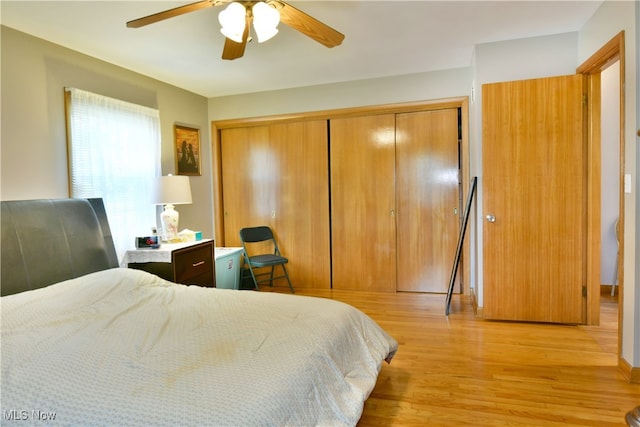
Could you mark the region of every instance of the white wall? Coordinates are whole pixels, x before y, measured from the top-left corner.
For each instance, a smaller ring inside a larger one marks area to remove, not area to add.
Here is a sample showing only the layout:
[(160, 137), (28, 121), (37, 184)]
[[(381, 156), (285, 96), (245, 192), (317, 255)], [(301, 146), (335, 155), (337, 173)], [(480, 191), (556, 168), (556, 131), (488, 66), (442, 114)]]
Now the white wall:
[[(160, 109), (162, 141), (162, 174), (174, 173), (173, 128), (174, 123), (188, 124), (201, 129), (203, 156), (203, 176), (190, 178), (194, 204), (180, 206), (181, 226), (203, 231), (204, 236), (213, 236), (213, 220), (211, 195), (212, 187), (210, 161), (210, 128), (207, 116), (207, 99), (203, 97), (6, 27), (1, 26), (1, 121), (1, 144), (0, 199), (7, 200), (41, 198), (65, 198), (69, 196), (67, 173), (67, 156), (64, 105), (64, 87), (75, 87), (131, 102)], [(142, 230), (141, 235), (149, 231)]]
[(470, 67), (449, 70), (406, 75), (333, 84), (313, 86), (293, 89), (263, 92), (214, 98), (209, 98), (209, 117), (211, 121), (240, 118), (256, 117), (354, 107), (439, 99), (465, 96), (469, 96), (470, 74)]

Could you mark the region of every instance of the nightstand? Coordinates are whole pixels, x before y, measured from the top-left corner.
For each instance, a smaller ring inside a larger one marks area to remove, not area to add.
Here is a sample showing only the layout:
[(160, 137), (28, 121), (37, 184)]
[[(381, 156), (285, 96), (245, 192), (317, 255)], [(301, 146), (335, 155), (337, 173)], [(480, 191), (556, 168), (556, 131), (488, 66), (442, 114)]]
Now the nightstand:
[(211, 287), (215, 287), (215, 271), (214, 242), (211, 238), (199, 241), (163, 244), (157, 249), (139, 249), (127, 251), (122, 262), (123, 266), (146, 271), (168, 280), (178, 283)]

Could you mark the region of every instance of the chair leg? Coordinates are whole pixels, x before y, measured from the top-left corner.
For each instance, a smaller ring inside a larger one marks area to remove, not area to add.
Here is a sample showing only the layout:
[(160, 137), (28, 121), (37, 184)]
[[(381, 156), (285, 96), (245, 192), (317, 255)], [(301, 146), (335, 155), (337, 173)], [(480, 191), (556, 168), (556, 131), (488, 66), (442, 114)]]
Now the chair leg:
[[(289, 277), (288, 272), (284, 264), (279, 264), (282, 266), (284, 274), (289, 286), (292, 293), (296, 293), (295, 292)], [(259, 290), (258, 286), (258, 282), (255, 274), (250, 264), (248, 264), (250, 273), (252, 277), (254, 284), (256, 290)], [(271, 267), (269, 283), (272, 288), (273, 286), (273, 282), (275, 265)]]
[(258, 282), (256, 277), (250, 264), (249, 265), (249, 271), (251, 275), (254, 284), (254, 288), (257, 290), (259, 290), (258, 286)]
[(286, 278), (291, 291), (291, 293), (295, 293), (294, 289), (290, 280), (287, 270), (285, 266), (285, 264), (281, 264)]
[(269, 283), (270, 287), (273, 287), (273, 283), (274, 271), (275, 267), (273, 264), (271, 267)]

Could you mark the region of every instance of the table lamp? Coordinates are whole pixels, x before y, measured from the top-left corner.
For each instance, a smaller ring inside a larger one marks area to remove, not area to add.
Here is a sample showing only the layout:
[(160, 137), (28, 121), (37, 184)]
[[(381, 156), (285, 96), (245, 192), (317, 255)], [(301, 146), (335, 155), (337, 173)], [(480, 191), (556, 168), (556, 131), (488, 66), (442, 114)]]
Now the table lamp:
[(152, 200), (155, 205), (165, 205), (164, 209), (160, 216), (162, 229), (161, 240), (170, 241), (177, 239), (179, 217), (179, 213), (174, 209), (174, 205), (179, 204), (192, 204), (192, 199), (189, 176), (175, 176), (170, 174), (166, 176), (161, 176), (157, 178)]

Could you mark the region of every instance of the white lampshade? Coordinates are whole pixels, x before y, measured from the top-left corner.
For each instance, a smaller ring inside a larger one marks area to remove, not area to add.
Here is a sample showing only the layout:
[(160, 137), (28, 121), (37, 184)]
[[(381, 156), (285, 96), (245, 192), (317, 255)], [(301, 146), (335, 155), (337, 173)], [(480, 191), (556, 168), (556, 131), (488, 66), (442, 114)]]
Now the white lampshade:
[(167, 176), (162, 176), (157, 178), (152, 199), (152, 204), (192, 204), (192, 199), (189, 176), (179, 176), (169, 175)]
[(163, 204), (166, 206), (160, 216), (162, 229), (162, 240), (167, 241), (172, 241), (176, 239), (178, 231), (179, 214), (174, 208), (174, 204), (192, 204), (192, 199), (189, 176), (177, 176), (170, 175), (158, 177), (152, 197), (153, 204)]
[(280, 21), (280, 14), (275, 8), (270, 6), (263, 2), (258, 2), (253, 6), (252, 10), (254, 18), (253, 24), (259, 43), (261, 43), (270, 39), (278, 33), (277, 27)]
[(238, 43), (242, 42), (244, 32), (246, 23), (246, 9), (242, 4), (235, 2), (231, 2), (227, 8), (220, 12), (218, 18), (221, 25), (222, 25), (221, 32), (224, 36)]

